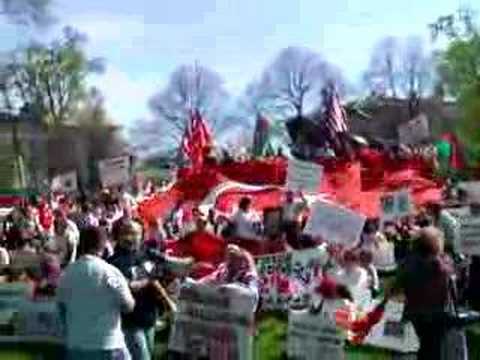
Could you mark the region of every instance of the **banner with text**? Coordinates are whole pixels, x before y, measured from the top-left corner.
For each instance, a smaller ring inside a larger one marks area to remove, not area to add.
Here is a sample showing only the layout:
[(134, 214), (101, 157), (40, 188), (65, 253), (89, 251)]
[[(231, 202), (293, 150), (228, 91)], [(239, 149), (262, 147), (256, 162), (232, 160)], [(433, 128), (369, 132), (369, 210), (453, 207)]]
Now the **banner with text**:
[(130, 158), (127, 156), (122, 156), (109, 159), (101, 160), (98, 165), (100, 178), (102, 185), (106, 187), (111, 186), (115, 186), (125, 184), (129, 182), (130, 178)]
[(181, 288), (178, 303), (178, 312), (176, 313), (168, 345), (169, 350), (184, 355), (191, 359), (206, 358), (213, 360), (223, 360), (228, 359), (249, 360), (253, 359), (253, 329), (255, 305), (254, 295), (240, 287), (231, 286), (221, 289), (191, 282), (189, 282)]
[(260, 291), (262, 302), (262, 310), (284, 310), (288, 308), (288, 304), (294, 295), (301, 300), (315, 282), (323, 267), (327, 264), (329, 257), (327, 250), (324, 246), (311, 249), (301, 250), (261, 256), (255, 258), (256, 266), (260, 281)]
[(324, 170), (322, 166), (314, 163), (302, 161), (294, 159), (290, 159), (288, 162), (287, 179), (287, 189), (294, 191), (303, 191), (309, 193), (317, 193), (321, 180), (322, 182), (323, 174)]
[(458, 218), (460, 225), (460, 249), (461, 253), (468, 255), (480, 255), (480, 216), (475, 216), (468, 213)]

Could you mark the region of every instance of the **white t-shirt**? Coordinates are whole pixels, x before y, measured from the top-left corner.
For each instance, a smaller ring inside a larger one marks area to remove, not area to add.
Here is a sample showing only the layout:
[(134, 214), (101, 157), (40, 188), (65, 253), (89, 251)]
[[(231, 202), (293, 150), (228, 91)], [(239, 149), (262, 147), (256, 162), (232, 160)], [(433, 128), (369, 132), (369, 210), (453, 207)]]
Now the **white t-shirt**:
[(10, 257), (8, 252), (6, 248), (0, 247), (0, 265), (9, 265), (10, 263)]
[(343, 268), (334, 273), (334, 277), (339, 284), (346, 286), (351, 293), (354, 299), (354, 303), (360, 307), (365, 307), (369, 303), (370, 299), (370, 293), (369, 286), (370, 284), (368, 272), (363, 268), (358, 265), (349, 271)]
[(130, 194), (126, 192), (125, 191), (122, 195), (121, 200), (122, 204), (122, 208), (127, 208), (125, 207), (132, 209), (136, 207), (136, 202), (134, 197)]
[(66, 310), (66, 323), (67, 329), (66, 344), (69, 349), (94, 350), (104, 350), (125, 349), (126, 345), (121, 326), (121, 316), (122, 310), (128, 304), (133, 302), (133, 298), (125, 278), (119, 270), (98, 257), (88, 255), (82, 257), (67, 268), (60, 282), (57, 292), (57, 303), (64, 305)]
[(258, 222), (258, 218), (252, 213), (246, 213), (242, 210), (238, 210), (236, 214), (233, 216), (232, 221), (235, 227), (235, 235), (239, 238), (247, 240), (251, 239), (252, 240), (258, 240), (258, 235), (255, 229), (255, 223)]
[[(67, 220), (67, 225), (65, 230), (63, 234), (59, 235), (55, 234), (53, 247), (59, 252), (62, 263), (71, 263), (76, 260), (77, 248), (79, 242), (80, 234), (78, 228), (74, 222), (70, 220)], [(71, 251), (69, 255), (69, 248)]]

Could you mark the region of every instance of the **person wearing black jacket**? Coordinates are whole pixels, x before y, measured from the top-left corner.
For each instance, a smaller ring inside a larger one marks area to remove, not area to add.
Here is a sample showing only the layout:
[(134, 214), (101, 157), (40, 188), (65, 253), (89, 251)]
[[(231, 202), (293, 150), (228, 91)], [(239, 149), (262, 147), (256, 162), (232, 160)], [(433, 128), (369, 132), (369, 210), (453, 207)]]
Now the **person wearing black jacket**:
[(119, 231), (119, 240), (114, 255), (108, 260), (111, 264), (119, 269), (127, 279), (135, 300), (136, 305), (133, 312), (125, 315), (122, 320), (122, 324), (128, 348), (133, 360), (148, 360), (152, 359), (154, 344), (155, 326), (159, 312), (159, 299), (169, 307), (173, 304), (162, 285), (150, 276), (150, 272), (148, 258), (146, 254), (140, 250), (142, 241), (142, 230), (137, 223), (132, 221), (124, 224)]

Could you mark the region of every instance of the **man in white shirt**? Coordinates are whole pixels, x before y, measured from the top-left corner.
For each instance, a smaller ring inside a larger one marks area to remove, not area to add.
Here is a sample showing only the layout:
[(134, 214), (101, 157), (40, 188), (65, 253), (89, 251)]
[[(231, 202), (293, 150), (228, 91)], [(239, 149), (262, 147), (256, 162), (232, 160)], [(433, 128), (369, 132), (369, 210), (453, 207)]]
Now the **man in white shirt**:
[(78, 248), (80, 234), (78, 228), (74, 222), (68, 219), (65, 213), (61, 210), (55, 210), (55, 217), (54, 225), (55, 229), (55, 235), (53, 240), (54, 244), (53, 244), (59, 255), (62, 266), (66, 266), (72, 263), (76, 260), (77, 252), (77, 246)]
[(135, 302), (126, 280), (120, 271), (100, 258), (104, 248), (105, 240), (103, 232), (97, 228), (90, 228), (82, 231), (81, 243), (85, 253), (79, 260), (67, 267), (57, 290), (57, 299), (60, 312), (66, 328), (67, 360), (87, 359), (92, 360), (102, 359), (111, 360), (130, 360), (130, 355), (127, 349), (121, 326), (121, 313), (133, 311)]
[(235, 237), (245, 240), (254, 240), (258, 241), (261, 240), (259, 228), (260, 220), (251, 210), (251, 199), (247, 197), (243, 197), (240, 201), (238, 210), (231, 220), (233, 224)]

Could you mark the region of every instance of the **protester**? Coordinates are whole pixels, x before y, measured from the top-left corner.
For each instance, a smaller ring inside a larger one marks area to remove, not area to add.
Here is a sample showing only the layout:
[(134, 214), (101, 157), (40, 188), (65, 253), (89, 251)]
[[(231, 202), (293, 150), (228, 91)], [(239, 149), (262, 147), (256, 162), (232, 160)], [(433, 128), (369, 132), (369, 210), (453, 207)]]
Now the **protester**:
[(121, 207), (125, 209), (125, 208), (134, 209), (137, 205), (134, 197), (128, 192), (124, 186), (119, 187), (119, 198)]
[(253, 258), (247, 251), (242, 249), (235, 245), (227, 245), (225, 262), (219, 265), (215, 272), (200, 280), (201, 283), (219, 286), (224, 286), (230, 284), (240, 286), (249, 291), (254, 298), (256, 304), (258, 304), (259, 298), (259, 282), (258, 275)]
[(252, 201), (249, 197), (245, 197), (240, 200), (237, 212), (236, 213), (231, 220), (234, 230), (234, 236), (240, 239), (248, 241), (261, 241), (260, 233), (259, 228), (260, 224), (260, 220), (256, 214), (251, 210)]
[(371, 262), (377, 269), (387, 271), (395, 268), (395, 251), (393, 242), (388, 241), (385, 235), (378, 230), (377, 220), (372, 221), (367, 221), (361, 236), (360, 242), (358, 246), (360, 250), (369, 253), (372, 258)]
[(282, 207), (282, 223), (281, 225), (285, 235), (288, 243), (295, 248), (300, 247), (299, 241), (303, 226), (303, 217), (305, 213), (308, 209), (308, 202), (304, 196), (302, 192), (299, 192), (299, 200), (296, 200), (294, 192), (288, 191), (286, 194), (285, 202)]
[(436, 359), (443, 358), (442, 350), (448, 330), (445, 323), (445, 315), (448, 311), (452, 300), (450, 290), (454, 273), (453, 263), (445, 253), (442, 233), (437, 228), (429, 227), (421, 230), (413, 252), (407, 259), (399, 271), (394, 285), (387, 293), (387, 298), (399, 292), (403, 292), (405, 296), (405, 303), (404, 318), (412, 322), (420, 342), (420, 348), (417, 355), (417, 360)]
[(57, 300), (61, 316), (64, 321), (66, 329), (67, 360), (106, 360), (126, 360), (130, 359), (121, 326), (121, 314), (133, 311), (135, 302), (126, 280), (120, 271), (100, 258), (103, 251), (105, 240), (101, 230), (94, 228), (82, 229), (80, 242), (83, 255), (79, 260), (68, 266), (60, 282), (57, 292)]
[(123, 227), (127, 224), (130, 224), (133, 220), (138, 226), (142, 226), (139, 223), (134, 220), (133, 213), (133, 209), (129, 207), (125, 207), (124, 209), (123, 207), (123, 213), (121, 217), (112, 223), (112, 239), (115, 243), (119, 241), (120, 235), (121, 232)]
[(364, 301), (367, 292), (369, 288), (369, 276), (367, 270), (361, 266), (358, 254), (352, 250), (348, 250), (344, 252), (342, 262), (340, 267), (333, 271), (332, 276), (338, 284), (345, 285), (353, 296), (355, 302), (359, 303)]
[(7, 248), (2, 245), (0, 245), (0, 268), (3, 267), (10, 265), (10, 256), (8, 251)]
[(148, 227), (145, 232), (145, 241), (155, 245), (159, 249), (163, 243), (167, 240), (167, 235), (164, 229), (163, 224), (161, 219), (153, 219), (155, 220), (151, 220), (148, 224)]
[(42, 199), (39, 204), (38, 210), (39, 222), (41, 230), (41, 232), (45, 234), (48, 238), (49, 237), (53, 236), (54, 232), (54, 228), (53, 224), (54, 222), (54, 218), (52, 210), (48, 203), (45, 199)]
[(140, 251), (143, 240), (142, 235), (142, 230), (138, 227), (136, 223), (131, 222), (126, 224), (120, 229), (119, 242), (114, 254), (109, 262), (120, 270), (128, 280), (130, 288), (136, 301), (136, 305), (133, 312), (124, 316), (122, 325), (128, 348), (133, 360), (145, 360), (152, 359), (154, 347), (155, 324), (159, 315), (157, 310), (159, 299), (167, 295), (165, 300), (168, 304), (172, 302), (164, 289), (160, 294), (156, 291), (162, 286), (154, 281), (146, 268), (148, 264), (146, 256)]
[(367, 250), (361, 250), (359, 254), (359, 261), (362, 267), (367, 271), (369, 278), (369, 287), (371, 291), (373, 297), (375, 297), (379, 294), (380, 290), (380, 282), (377, 270), (373, 261), (373, 257), (372, 253)]
[(54, 249), (50, 248), (47, 244), (45, 251), (40, 255), (40, 272), (39, 276), (35, 285), (34, 296), (35, 299), (46, 297), (51, 298), (55, 295), (59, 282), (62, 271), (60, 261)]
[(180, 232), (181, 236), (186, 236), (192, 232), (196, 231), (197, 230), (197, 226), (198, 220), (204, 217), (204, 216), (198, 207), (194, 207), (191, 211), (191, 216), (184, 216), (184, 219), (181, 230)]
[(98, 227), (99, 225), (99, 220), (96, 215), (93, 208), (92, 204), (86, 202), (81, 205), (81, 213), (77, 223), (77, 225), (80, 230), (85, 228), (92, 227)]
[(35, 249), (32, 245), (32, 242), (28, 235), (28, 232), (22, 232), (21, 235), (17, 241), (17, 250), (12, 252), (11, 267), (13, 269), (20, 274), (25, 274), (31, 277), (34, 274), (38, 274), (40, 266), (40, 258)]
[(69, 219), (64, 211), (57, 209), (54, 214), (55, 218), (54, 222), (55, 234), (52, 241), (59, 254), (62, 266), (64, 267), (72, 263), (76, 260), (77, 253), (77, 249), (79, 242), (79, 238), (80, 234), (78, 229), (74, 222)]

